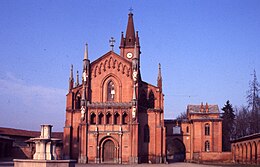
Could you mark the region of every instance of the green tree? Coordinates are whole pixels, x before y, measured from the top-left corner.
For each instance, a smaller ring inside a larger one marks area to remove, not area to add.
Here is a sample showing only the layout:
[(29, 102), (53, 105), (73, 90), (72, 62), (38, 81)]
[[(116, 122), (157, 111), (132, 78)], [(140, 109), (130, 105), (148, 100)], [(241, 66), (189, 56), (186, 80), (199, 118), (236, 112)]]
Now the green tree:
[(234, 125), (235, 115), (233, 108), (229, 101), (230, 100), (228, 100), (225, 105), (222, 109), (224, 112), (221, 117), (223, 119), (222, 126), (222, 150), (225, 151), (231, 151), (231, 145), (230, 140), (233, 139), (234, 139), (235, 135), (234, 131), (235, 129)]

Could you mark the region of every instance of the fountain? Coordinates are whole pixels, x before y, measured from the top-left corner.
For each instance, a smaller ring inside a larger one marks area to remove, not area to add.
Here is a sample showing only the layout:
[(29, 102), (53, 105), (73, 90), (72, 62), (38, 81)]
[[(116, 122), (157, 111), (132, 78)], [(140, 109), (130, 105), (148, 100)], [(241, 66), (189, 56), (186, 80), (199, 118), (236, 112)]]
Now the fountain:
[(31, 138), (30, 141), (31, 142), (35, 143), (36, 150), (34, 156), (33, 154), (33, 159), (14, 159), (14, 167), (54, 167), (52, 166), (59, 167), (75, 167), (76, 160), (57, 160), (56, 149), (56, 144), (62, 141), (60, 139), (52, 138), (51, 135), (52, 129), (52, 125), (48, 125), (44, 124), (46, 125), (41, 125), (41, 133), (40, 137), (35, 138)]

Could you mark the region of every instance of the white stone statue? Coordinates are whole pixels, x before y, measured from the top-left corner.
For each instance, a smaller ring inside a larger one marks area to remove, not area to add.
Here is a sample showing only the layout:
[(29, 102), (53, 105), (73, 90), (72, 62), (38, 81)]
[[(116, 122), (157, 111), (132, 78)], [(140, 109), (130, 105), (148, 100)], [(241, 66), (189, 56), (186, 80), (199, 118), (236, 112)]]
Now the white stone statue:
[(136, 108), (137, 107), (133, 106), (132, 111), (132, 118), (134, 118), (135, 120), (136, 114)]
[(85, 71), (84, 71), (82, 75), (83, 81), (86, 82), (87, 80), (87, 75)]
[(138, 81), (137, 80), (137, 75), (138, 75), (137, 71), (134, 71), (132, 75), (134, 82)]
[(84, 120), (85, 114), (85, 109), (83, 105), (81, 108), (81, 119)]

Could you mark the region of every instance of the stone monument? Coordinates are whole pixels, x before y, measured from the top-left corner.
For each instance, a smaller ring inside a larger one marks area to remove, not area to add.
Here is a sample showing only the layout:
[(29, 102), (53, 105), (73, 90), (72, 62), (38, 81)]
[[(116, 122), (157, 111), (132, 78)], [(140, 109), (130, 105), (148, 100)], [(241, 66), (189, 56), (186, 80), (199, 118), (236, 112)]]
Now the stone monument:
[(34, 156), (33, 154), (33, 159), (14, 159), (14, 167), (64, 167), (75, 167), (76, 160), (57, 160), (56, 149), (56, 144), (62, 141), (60, 139), (52, 138), (51, 135), (52, 129), (52, 125), (43, 124), (45, 125), (41, 125), (41, 133), (40, 137), (35, 138), (31, 138), (29, 141), (35, 143), (36, 150)]
[(62, 140), (59, 139), (51, 138), (52, 126), (53, 125), (41, 125), (41, 136), (37, 138), (33, 138), (29, 140), (35, 143), (36, 150), (34, 156), (33, 154), (33, 159), (38, 160), (56, 160), (57, 158), (55, 150), (56, 150), (56, 144)]

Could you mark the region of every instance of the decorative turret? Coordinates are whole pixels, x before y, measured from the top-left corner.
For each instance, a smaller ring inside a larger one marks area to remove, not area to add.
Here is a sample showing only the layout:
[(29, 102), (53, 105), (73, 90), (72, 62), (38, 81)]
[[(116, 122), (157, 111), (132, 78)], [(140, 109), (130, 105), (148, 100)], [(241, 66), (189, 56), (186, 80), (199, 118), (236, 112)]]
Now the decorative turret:
[(90, 60), (88, 58), (88, 44), (86, 43), (84, 56), (83, 63), (82, 81), (83, 89), (81, 103), (81, 119), (82, 121), (85, 120), (85, 116), (87, 111), (87, 102), (89, 98), (88, 96), (88, 92), (90, 81), (89, 83), (90, 73)]
[(209, 112), (209, 108), (208, 103), (206, 103), (206, 107), (205, 112), (208, 113)]
[(69, 80), (69, 92), (72, 88), (73, 89), (74, 82), (73, 73), (73, 65), (71, 65), (70, 75)]
[(200, 112), (204, 112), (204, 108), (203, 103), (202, 101), (200, 107)]
[(85, 49), (85, 50), (83, 62), (83, 67), (82, 80), (82, 84), (84, 85), (88, 84), (89, 72), (90, 66), (90, 62), (88, 58), (88, 45), (86, 42)]
[(136, 38), (135, 36), (136, 40), (136, 43), (137, 47), (141, 47), (140, 46), (139, 38), (138, 31), (136, 31)]
[(79, 74), (77, 70), (76, 80), (75, 85), (75, 87), (78, 87), (79, 85)]
[(132, 61), (132, 67), (133, 71), (138, 71), (139, 65), (139, 49), (138, 51), (137, 46), (135, 43), (134, 51), (134, 55)]
[(137, 47), (135, 42), (134, 53), (134, 55), (132, 61), (132, 68), (133, 74), (132, 72), (133, 82), (133, 91), (132, 108), (132, 116), (133, 120), (136, 120), (137, 104), (137, 96), (138, 88), (139, 72), (140, 74), (139, 69), (139, 50), (137, 50)]
[(83, 73), (86, 69), (87, 71), (87, 69), (89, 65), (88, 52), (88, 45), (86, 42), (84, 55), (83, 64)]
[(158, 86), (161, 92), (162, 90), (162, 81), (161, 68), (161, 64), (159, 63), (158, 73), (157, 82), (157, 88)]
[(121, 32), (121, 40), (119, 48), (125, 47), (124, 46), (124, 34), (125, 33)]

